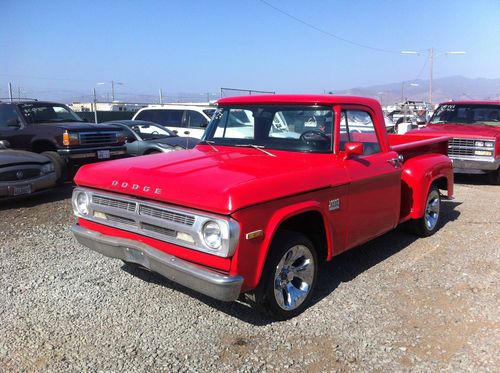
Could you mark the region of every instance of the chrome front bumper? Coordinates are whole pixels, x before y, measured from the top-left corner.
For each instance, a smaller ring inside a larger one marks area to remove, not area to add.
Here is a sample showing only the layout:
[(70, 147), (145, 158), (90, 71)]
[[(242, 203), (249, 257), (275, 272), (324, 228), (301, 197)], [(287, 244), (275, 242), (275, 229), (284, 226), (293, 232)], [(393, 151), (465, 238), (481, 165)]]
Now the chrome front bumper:
[(494, 159), (476, 160), (478, 159), (461, 159), (450, 157), (453, 164), (454, 172), (461, 173), (486, 173), (497, 170), (500, 166), (500, 158)]
[(223, 301), (231, 302), (238, 298), (243, 282), (243, 276), (228, 276), (198, 265), (191, 263), (168, 254), (143, 243), (127, 239), (110, 236), (86, 229), (76, 224), (71, 229), (77, 240), (81, 244), (108, 257), (120, 259), (127, 262), (136, 263), (173, 281), (186, 287), (213, 298)]

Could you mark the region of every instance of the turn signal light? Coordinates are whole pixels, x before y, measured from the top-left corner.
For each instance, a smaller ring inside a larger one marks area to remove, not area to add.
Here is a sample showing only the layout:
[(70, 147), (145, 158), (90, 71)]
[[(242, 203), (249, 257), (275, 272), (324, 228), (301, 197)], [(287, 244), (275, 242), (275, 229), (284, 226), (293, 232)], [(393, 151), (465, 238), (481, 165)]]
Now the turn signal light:
[(67, 145), (65, 146), (72, 145), (79, 145), (79, 138), (77, 133), (71, 133), (65, 132), (63, 135), (63, 145)]

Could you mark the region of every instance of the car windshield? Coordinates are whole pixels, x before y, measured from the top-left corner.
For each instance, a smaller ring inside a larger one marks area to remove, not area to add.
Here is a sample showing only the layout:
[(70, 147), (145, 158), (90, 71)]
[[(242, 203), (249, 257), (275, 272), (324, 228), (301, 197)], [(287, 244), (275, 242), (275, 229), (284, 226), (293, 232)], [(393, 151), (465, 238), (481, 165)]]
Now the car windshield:
[(162, 138), (177, 136), (166, 128), (162, 126), (155, 124), (148, 124), (142, 123), (140, 124), (135, 124), (129, 127), (143, 140), (146, 140)]
[(202, 139), (212, 145), (219, 145), (257, 147), (264, 149), (270, 149), (309, 152), (332, 152), (332, 131), (334, 114), (332, 108), (323, 106), (279, 105), (242, 105), (238, 106), (223, 107), (216, 111)]
[(43, 123), (66, 122), (83, 122), (83, 120), (67, 106), (61, 104), (43, 103), (27, 103), (18, 105), (23, 116), (28, 123)]
[(500, 126), (500, 105), (490, 104), (487, 105), (483, 104), (445, 104), (439, 106), (430, 121), (431, 124), (453, 123), (456, 124), (476, 124), (494, 126)]

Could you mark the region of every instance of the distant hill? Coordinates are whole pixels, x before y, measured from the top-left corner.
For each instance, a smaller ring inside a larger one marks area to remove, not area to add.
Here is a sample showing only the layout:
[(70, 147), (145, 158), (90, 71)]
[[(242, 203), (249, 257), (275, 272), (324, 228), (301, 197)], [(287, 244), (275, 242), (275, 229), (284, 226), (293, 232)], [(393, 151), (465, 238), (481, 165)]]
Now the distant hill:
[[(500, 79), (472, 78), (468, 78), (460, 76), (452, 76), (433, 80), (433, 103), (437, 103), (449, 100), (484, 99), (493, 99), (500, 100)], [(402, 88), (402, 82), (397, 83), (393, 83), (377, 85), (366, 87), (359, 87), (345, 90), (331, 91), (335, 94), (363, 96), (370, 97), (381, 100), (384, 105), (393, 103), (401, 100)], [(405, 81), (403, 93), (404, 99), (428, 101), (429, 80), (417, 79), (419, 80)]]

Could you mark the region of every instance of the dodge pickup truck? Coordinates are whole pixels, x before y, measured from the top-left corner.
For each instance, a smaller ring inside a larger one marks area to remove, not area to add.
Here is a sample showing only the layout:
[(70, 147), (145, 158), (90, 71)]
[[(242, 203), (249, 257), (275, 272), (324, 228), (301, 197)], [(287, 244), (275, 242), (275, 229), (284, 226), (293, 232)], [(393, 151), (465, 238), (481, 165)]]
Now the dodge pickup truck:
[(85, 122), (67, 106), (62, 104), (49, 102), (35, 101), (0, 102), (0, 140), (8, 140), (12, 149), (25, 150), (43, 154), (51, 159), (54, 165), (56, 174), (59, 182), (63, 182), (71, 170), (83, 164), (109, 159), (124, 157), (126, 153), (125, 142), (126, 138), (122, 131), (114, 126), (98, 125)]
[(448, 151), (456, 173), (487, 174), (492, 184), (500, 184), (500, 101), (455, 101), (440, 104), (426, 127), (411, 132), (414, 134), (436, 136), (447, 136), (451, 137)]
[[(76, 175), (72, 203), (77, 222), (71, 229), (80, 243), (107, 256), (144, 267), (191, 289), (222, 301), (247, 300), (277, 319), (287, 319), (299, 314), (309, 305), (315, 287), (320, 263), (333, 260), (335, 256), (385, 233), (406, 222), (419, 236), (431, 236), (440, 226), (441, 191), (449, 199), (453, 192), (453, 169), (447, 154), (448, 137), (427, 138), (405, 135), (387, 135), (382, 110), (377, 101), (368, 98), (310, 95), (274, 95), (226, 98), (221, 100), (202, 140), (194, 149), (83, 166)], [(287, 122), (282, 134), (277, 132), (274, 121)], [(356, 124), (355, 129), (350, 128), (351, 121)]]

